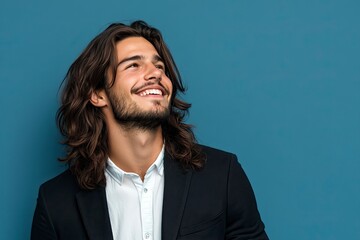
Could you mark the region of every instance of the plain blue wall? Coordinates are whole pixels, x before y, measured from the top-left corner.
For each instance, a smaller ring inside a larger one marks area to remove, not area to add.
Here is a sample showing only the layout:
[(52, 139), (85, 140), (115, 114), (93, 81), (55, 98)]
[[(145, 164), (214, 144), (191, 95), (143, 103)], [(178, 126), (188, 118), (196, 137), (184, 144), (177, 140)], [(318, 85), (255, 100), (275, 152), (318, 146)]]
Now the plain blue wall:
[(236, 1), (82, 1), (14, 1), (1, 2), (0, 21), (1, 137), (1, 182), (0, 239), (28, 239), (39, 184), (65, 169), (55, 159), (63, 153), (54, 117), (58, 104), (58, 88), (69, 66), (90, 40), (111, 22), (144, 19), (161, 30), (177, 62), (189, 91), (185, 98), (194, 104), (188, 121), (196, 125), (196, 133), (200, 142), (236, 153), (253, 185), (261, 213), (271, 239), (287, 240), (360, 239), (360, 108), (360, 1), (311, 0), (293, 1), (280, 0), (268, 1), (240, 0)]

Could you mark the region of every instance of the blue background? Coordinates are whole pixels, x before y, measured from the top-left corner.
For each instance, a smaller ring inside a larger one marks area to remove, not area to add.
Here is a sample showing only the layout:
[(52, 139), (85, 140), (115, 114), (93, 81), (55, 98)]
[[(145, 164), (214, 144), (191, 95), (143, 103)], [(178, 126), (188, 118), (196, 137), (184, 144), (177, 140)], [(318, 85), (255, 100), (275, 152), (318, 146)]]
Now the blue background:
[(28, 239), (39, 185), (65, 168), (55, 159), (63, 154), (58, 131), (55, 124), (55, 115), (58, 105), (58, 88), (69, 66), (93, 37), (114, 21), (129, 22), (142, 18), (161, 30), (175, 58), (189, 92), (184, 98), (194, 104), (188, 121), (196, 126), (195, 131), (201, 143), (236, 153), (251, 181), (257, 197), (258, 204), (270, 238), (279, 240), (360, 239), (360, 173), (360, 60), (360, 2), (356, 0), (312, 0), (292, 1), (284, 0), (262, 1), (249, 0), (207, 1), (69, 1), (22, 1), (14, 0), (1, 3), (0, 18), (1, 140), (1, 180), (0, 239)]

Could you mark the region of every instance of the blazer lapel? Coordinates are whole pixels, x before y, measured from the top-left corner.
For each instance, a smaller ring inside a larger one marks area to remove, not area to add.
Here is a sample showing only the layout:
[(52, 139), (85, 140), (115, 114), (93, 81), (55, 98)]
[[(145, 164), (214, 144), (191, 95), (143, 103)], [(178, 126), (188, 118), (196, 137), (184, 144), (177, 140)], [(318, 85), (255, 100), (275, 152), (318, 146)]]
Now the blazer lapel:
[(163, 207), (162, 220), (162, 239), (171, 240), (176, 239), (177, 235), (180, 225), (184, 209), (187, 196), (192, 175), (192, 171), (186, 171), (182, 169), (178, 162), (170, 158), (171, 157), (166, 153), (164, 160), (164, 175), (165, 179), (164, 186)]
[(90, 240), (113, 240), (110, 220), (108, 212), (105, 189), (103, 186), (94, 190), (87, 191), (83, 191), (79, 192), (76, 196), (77, 202), (84, 225)]

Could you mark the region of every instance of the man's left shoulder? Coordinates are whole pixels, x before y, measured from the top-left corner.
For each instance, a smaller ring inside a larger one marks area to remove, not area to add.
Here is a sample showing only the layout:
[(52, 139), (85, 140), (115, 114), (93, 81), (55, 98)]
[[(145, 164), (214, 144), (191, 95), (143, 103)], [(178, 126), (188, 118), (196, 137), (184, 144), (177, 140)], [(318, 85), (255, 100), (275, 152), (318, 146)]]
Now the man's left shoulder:
[(205, 154), (209, 155), (222, 156), (227, 157), (231, 156), (235, 156), (235, 154), (230, 152), (226, 151), (216, 148), (213, 147), (200, 144), (197, 145), (202, 149), (202, 150)]
[(229, 165), (233, 162), (237, 162), (237, 156), (233, 153), (222, 150), (208, 146), (198, 144), (205, 156), (205, 169), (206, 167), (217, 166), (221, 166)]

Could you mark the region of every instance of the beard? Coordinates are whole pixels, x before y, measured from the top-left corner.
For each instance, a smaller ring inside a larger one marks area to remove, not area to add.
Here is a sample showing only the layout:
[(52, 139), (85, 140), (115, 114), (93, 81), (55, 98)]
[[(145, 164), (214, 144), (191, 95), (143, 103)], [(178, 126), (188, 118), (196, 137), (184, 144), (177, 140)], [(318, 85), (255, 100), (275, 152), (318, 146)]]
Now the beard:
[(125, 96), (121, 93), (117, 95), (110, 89), (106, 89), (106, 92), (112, 107), (113, 113), (116, 121), (126, 129), (138, 129), (146, 131), (147, 130), (153, 130), (165, 123), (166, 123), (170, 114), (170, 110), (169, 106), (163, 107), (160, 101), (153, 100), (154, 108), (148, 111), (141, 109), (137, 103)]

